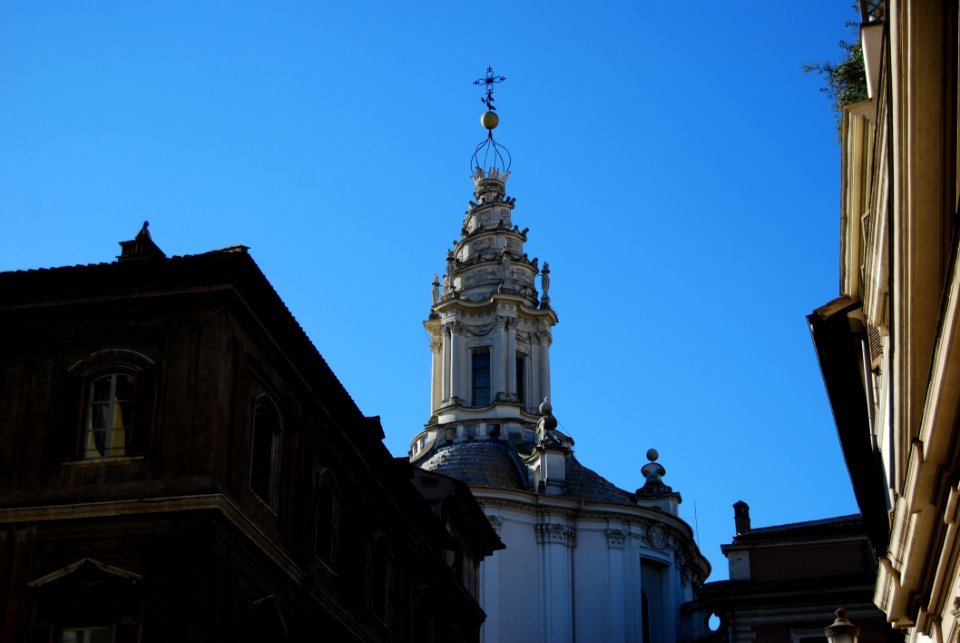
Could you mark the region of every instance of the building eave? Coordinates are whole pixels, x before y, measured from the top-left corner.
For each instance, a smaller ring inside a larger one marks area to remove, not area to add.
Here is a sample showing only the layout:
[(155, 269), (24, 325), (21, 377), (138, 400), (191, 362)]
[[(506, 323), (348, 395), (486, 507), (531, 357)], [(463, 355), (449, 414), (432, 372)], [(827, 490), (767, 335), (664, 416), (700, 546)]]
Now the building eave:
[(865, 531), (878, 556), (885, 552), (889, 536), (886, 495), (882, 467), (872, 434), (866, 396), (862, 381), (862, 352), (860, 348), (861, 337), (851, 328), (850, 313), (860, 310), (860, 302), (842, 297), (828, 303), (807, 317), (844, 457), (864, 523)]

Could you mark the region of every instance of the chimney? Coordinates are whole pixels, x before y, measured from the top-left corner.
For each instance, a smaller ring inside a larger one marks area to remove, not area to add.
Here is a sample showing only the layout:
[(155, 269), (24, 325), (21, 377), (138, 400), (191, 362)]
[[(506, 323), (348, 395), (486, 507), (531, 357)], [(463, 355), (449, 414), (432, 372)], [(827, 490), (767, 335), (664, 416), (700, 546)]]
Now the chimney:
[(741, 500), (733, 505), (735, 517), (735, 525), (736, 535), (739, 535), (747, 533), (751, 531), (751, 526), (749, 510), (750, 510), (749, 505), (745, 502)]

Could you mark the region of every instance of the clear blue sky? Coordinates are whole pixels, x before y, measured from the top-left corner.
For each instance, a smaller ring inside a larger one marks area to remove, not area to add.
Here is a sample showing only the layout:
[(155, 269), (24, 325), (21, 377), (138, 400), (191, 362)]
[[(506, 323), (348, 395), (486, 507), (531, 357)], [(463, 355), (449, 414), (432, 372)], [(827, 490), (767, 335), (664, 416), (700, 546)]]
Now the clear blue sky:
[(514, 222), (530, 229), (527, 251), (552, 267), (551, 299), (560, 317), (552, 352), (554, 410), (582, 462), (628, 490), (640, 486), (646, 448), (659, 448), (669, 484), (683, 494), (682, 515), (693, 525), (696, 508), (700, 544), (720, 580), (728, 573), (718, 546), (733, 537), (732, 504), (740, 498), (750, 503), (755, 527), (856, 512), (804, 315), (838, 294), (839, 154), (832, 114), (817, 78), (801, 73), (802, 63), (836, 57), (853, 13), (849, 1), (804, 3), (635, 1), (474, 3), (458, 2), (124, 2), (117, 0), (62, 2), (0, 0), (0, 271), (110, 261), (148, 218), (155, 241), (169, 254), (191, 254), (243, 242), (366, 415), (381, 415), (390, 451), (401, 456), (429, 416), (429, 349), (422, 323), (429, 311), (431, 282), (459, 229), (471, 191), (469, 156), (482, 137), (480, 91), (470, 83), (490, 65), (509, 79), (498, 90), (499, 138), (515, 159), (507, 191), (518, 199)]

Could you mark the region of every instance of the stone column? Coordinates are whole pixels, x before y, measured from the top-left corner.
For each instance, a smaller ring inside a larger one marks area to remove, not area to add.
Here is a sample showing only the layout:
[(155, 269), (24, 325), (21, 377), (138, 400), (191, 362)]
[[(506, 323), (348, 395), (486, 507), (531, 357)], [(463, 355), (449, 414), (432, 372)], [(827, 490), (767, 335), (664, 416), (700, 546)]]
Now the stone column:
[(452, 352), (451, 339), (451, 330), (449, 326), (443, 326), (441, 329), (442, 353), (441, 357), (442, 401), (448, 401), (451, 396), (452, 363), (451, 356)]
[(543, 399), (540, 388), (541, 384), (540, 368), (541, 356), (541, 348), (538, 342), (538, 337), (536, 333), (531, 333), (530, 357), (530, 364), (527, 372), (531, 375), (528, 384), (528, 390), (531, 396), (526, 405), (529, 408), (536, 409)]
[(496, 400), (501, 393), (506, 393), (504, 361), (505, 357), (504, 347), (506, 346), (506, 330), (508, 318), (501, 316), (497, 316), (495, 321), (496, 325), (493, 346), (491, 350), (491, 400)]
[(460, 333), (460, 326), (459, 322), (455, 322), (449, 326), (450, 334), (450, 371), (451, 377), (450, 398), (458, 398), (462, 403), (464, 399), (464, 368), (465, 355), (463, 351), (463, 342)]
[(439, 408), (444, 397), (443, 392), (443, 355), (444, 357), (442, 332), (440, 336), (435, 335), (431, 335), (430, 340), (430, 347), (432, 360), (431, 383), (431, 407), (430, 411), (432, 415)]
[(540, 341), (540, 366), (539, 370), (540, 392), (539, 396), (541, 401), (545, 398), (550, 397), (550, 366), (549, 351), (552, 340), (549, 329), (545, 329), (538, 332), (537, 335)]
[(518, 323), (517, 319), (513, 318), (508, 321), (506, 333), (507, 338), (506, 351), (506, 372), (507, 386), (504, 388), (507, 394), (511, 399), (515, 399), (517, 395), (516, 386), (516, 336)]

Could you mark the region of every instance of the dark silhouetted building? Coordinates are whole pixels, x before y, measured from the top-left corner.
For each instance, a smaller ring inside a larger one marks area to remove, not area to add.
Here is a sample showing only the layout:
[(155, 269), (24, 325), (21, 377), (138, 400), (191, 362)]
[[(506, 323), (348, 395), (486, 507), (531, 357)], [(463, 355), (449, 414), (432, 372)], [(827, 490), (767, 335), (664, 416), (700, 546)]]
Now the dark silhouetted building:
[(501, 544), (466, 485), (440, 475), (414, 471), (405, 459), (393, 459), (384, 446), (378, 418), (364, 417), (242, 245), (195, 256), (165, 257), (145, 228), (114, 263), (0, 274), (0, 640), (13, 642), (290, 641), (477, 641), (484, 615), (478, 605), (477, 565)]
[(728, 643), (802, 643), (825, 642), (824, 629), (834, 621), (836, 608), (846, 608), (849, 620), (862, 629), (860, 641), (887, 642), (903, 641), (903, 637), (887, 628), (884, 616), (872, 603), (877, 564), (859, 515), (845, 516), (752, 529), (750, 524), (749, 507), (742, 500), (734, 505), (736, 532), (733, 542), (720, 547), (729, 562), (729, 580), (707, 583), (700, 589), (699, 598), (705, 608), (720, 617), (720, 625), (714, 635), (704, 640)]

